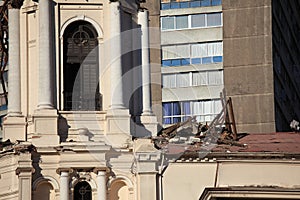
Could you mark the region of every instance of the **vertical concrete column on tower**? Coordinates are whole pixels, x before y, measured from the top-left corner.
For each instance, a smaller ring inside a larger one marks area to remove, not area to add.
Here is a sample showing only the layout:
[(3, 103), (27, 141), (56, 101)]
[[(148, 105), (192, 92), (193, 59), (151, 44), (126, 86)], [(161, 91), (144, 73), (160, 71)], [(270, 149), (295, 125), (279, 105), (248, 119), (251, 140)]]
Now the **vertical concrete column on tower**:
[(111, 1), (110, 4), (110, 32), (111, 36), (110, 41), (110, 56), (111, 56), (110, 60), (111, 64), (110, 63), (111, 69), (111, 109), (123, 109), (124, 107), (123, 90), (122, 85), (123, 87), (122, 80), (122, 65), (121, 58), (122, 54), (121, 47), (121, 17), (120, 2), (118, 1)]
[(54, 43), (52, 35), (53, 30), (49, 29), (52, 22), (50, 9), (52, 1), (48, 0), (40, 0), (39, 3), (39, 60), (39, 82), (38, 109), (53, 109), (53, 85), (52, 79), (54, 67), (52, 65), (52, 47), (51, 43)]
[(143, 101), (143, 110), (142, 115), (152, 115), (151, 102), (151, 86), (150, 88), (151, 80), (150, 60), (149, 45), (149, 25), (148, 20), (149, 22), (148, 15), (148, 11), (146, 10), (140, 10), (138, 14), (138, 22), (141, 26), (141, 42), (142, 72), (142, 81)]
[(9, 55), (8, 59), (9, 67), (8, 78), (9, 82), (8, 91), (9, 98), (8, 109), (8, 116), (20, 116), (21, 114), (21, 88), (20, 65), (20, 7), (14, 7), (12, 3), (9, 7), (8, 13), (9, 41)]
[(53, 31), (51, 27), (53, 23), (52, 12), (52, 8), (53, 0), (40, 0), (38, 5), (39, 13), (39, 70), (38, 93), (38, 105), (33, 117), (34, 123), (34, 134), (41, 136), (39, 137), (30, 138), (34, 145), (42, 146), (57, 145), (59, 142), (59, 137), (57, 131), (57, 124), (58, 118), (57, 111), (53, 105), (53, 92), (54, 94), (53, 86), (55, 85), (54, 76), (54, 72), (55, 66), (53, 66), (53, 49), (52, 44), (56, 44), (53, 37)]
[(69, 171), (67, 170), (64, 170), (60, 171), (60, 200), (69, 200)]
[[(122, 66), (121, 35), (121, 11), (122, 7), (119, 1), (109, 1), (110, 23), (110, 39), (109, 37), (110, 45), (110, 55), (109, 60), (110, 74), (111, 100), (109, 109), (106, 116), (107, 134), (108, 139), (115, 148), (124, 147), (127, 143), (127, 141), (130, 137), (130, 120), (129, 109), (124, 106), (123, 88), (122, 71)], [(126, 91), (126, 85), (125, 88)]]
[(138, 16), (138, 23), (140, 24), (141, 28), (141, 44), (142, 66), (142, 83), (143, 105), (143, 109), (141, 117), (141, 122), (143, 126), (144, 130), (142, 129), (138, 131), (138, 136), (143, 137), (147, 136), (156, 135), (157, 133), (157, 124), (158, 124), (156, 116), (154, 116), (152, 111), (151, 104), (151, 75), (150, 62), (149, 39), (149, 15), (148, 10), (144, 9), (139, 11)]
[(11, 141), (20, 140), (26, 140), (26, 120), (21, 111), (21, 73), (20, 69), (21, 65), (20, 60), (20, 8), (24, 2), (22, 0), (16, 1), (10, 1), (8, 7), (8, 23), (9, 31), (8, 29), (9, 41), (9, 57), (8, 64), (9, 68), (8, 75), (8, 79), (9, 83), (8, 88), (8, 100), (9, 98), (8, 107), (8, 114), (6, 119), (3, 123), (3, 139), (5, 140), (10, 139)]
[(97, 174), (97, 188), (98, 200), (106, 200), (107, 198), (107, 194), (106, 177), (106, 171), (104, 170), (99, 170), (94, 172)]

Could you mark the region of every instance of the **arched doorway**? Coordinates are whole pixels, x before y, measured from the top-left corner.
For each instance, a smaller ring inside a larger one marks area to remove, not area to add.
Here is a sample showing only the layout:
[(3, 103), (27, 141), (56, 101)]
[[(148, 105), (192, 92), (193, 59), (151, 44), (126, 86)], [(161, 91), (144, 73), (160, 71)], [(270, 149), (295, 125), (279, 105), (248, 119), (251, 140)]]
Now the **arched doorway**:
[(98, 35), (93, 25), (88, 22), (80, 20), (72, 23), (67, 27), (64, 33), (63, 38), (64, 43), (63, 48), (63, 82), (64, 110), (82, 110), (84, 111), (101, 110), (101, 96), (99, 92), (99, 67), (98, 38), (97, 40)]
[(80, 181), (82, 182), (78, 182), (75, 186), (74, 189), (74, 200), (92, 200), (92, 191), (91, 187), (88, 182), (84, 181)]

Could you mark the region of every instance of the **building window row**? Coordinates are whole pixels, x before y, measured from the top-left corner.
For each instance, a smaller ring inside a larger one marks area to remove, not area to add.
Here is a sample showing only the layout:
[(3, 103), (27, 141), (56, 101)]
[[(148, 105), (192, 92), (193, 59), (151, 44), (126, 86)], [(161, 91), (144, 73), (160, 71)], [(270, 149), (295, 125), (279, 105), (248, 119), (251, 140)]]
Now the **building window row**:
[(184, 15), (170, 16), (161, 17), (161, 28), (163, 31), (168, 30), (178, 30), (183, 29), (200, 28), (215, 27), (222, 26), (222, 15), (221, 11), (216, 13), (195, 14), (188, 15)]
[(163, 124), (172, 124), (185, 121), (186, 120), (190, 117), (196, 116), (196, 120), (199, 122), (209, 122), (213, 120), (216, 116), (216, 115), (220, 113), (222, 109), (222, 105), (220, 100), (214, 99), (216, 100), (191, 101), (173, 102), (167, 102), (163, 103)]
[(190, 44), (178, 45), (162, 46), (162, 65), (163, 67), (172, 66), (181, 66), (193, 64), (206, 64), (223, 62), (223, 42), (211, 42), (209, 43), (204, 43)]
[(161, 5), (161, 10), (176, 9), (186, 8), (203, 7), (214, 6), (218, 6), (222, 4), (222, 0), (174, 0), (162, 0)]
[(162, 82), (163, 88), (179, 88), (183, 87), (200, 86), (208, 86), (219, 85), (223, 85), (223, 70), (220, 70), (216, 71), (209, 71), (193, 72), (189, 72), (169, 74), (163, 74), (162, 77)]

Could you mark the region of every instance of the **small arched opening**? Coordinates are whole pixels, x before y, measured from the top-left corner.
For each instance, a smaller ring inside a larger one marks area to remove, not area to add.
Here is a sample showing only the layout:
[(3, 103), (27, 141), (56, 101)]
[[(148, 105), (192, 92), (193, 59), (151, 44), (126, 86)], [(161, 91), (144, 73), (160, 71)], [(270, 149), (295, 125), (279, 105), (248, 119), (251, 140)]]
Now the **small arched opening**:
[(92, 200), (92, 189), (88, 182), (84, 181), (81, 181), (77, 183), (74, 188), (74, 195), (73, 193), (74, 200)]
[(48, 200), (54, 200), (55, 198), (55, 192), (53, 187), (49, 182), (45, 181), (45, 182), (40, 183), (37, 187), (33, 192), (33, 200), (41, 200), (39, 199)]
[(129, 198), (130, 192), (129, 194), (129, 189), (125, 182), (117, 180), (118, 181), (114, 181), (111, 185), (109, 193), (109, 199), (112, 200), (128, 200)]

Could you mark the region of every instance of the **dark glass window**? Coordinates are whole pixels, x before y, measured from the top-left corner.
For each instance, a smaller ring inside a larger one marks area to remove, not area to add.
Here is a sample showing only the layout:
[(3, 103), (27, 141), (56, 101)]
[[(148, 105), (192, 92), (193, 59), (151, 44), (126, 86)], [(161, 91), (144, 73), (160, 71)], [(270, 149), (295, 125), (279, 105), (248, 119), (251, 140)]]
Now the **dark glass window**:
[(99, 90), (99, 71), (98, 44), (97, 33), (94, 27), (90, 23), (83, 21), (78, 21), (69, 25), (66, 30), (64, 36), (64, 55), (63, 78), (64, 110), (84, 110), (88, 111), (101, 109), (101, 102)]
[(85, 181), (81, 181), (83, 182), (79, 182), (75, 185), (74, 190), (74, 200), (92, 200), (92, 193), (91, 186)]

